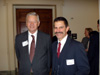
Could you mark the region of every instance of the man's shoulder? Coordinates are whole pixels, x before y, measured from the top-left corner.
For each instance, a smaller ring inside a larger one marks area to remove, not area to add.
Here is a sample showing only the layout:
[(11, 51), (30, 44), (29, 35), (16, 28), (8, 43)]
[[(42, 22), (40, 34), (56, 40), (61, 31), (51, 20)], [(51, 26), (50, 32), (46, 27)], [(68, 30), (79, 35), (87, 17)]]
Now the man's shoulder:
[(72, 38), (70, 45), (70, 46), (73, 50), (74, 51), (77, 53), (81, 51), (84, 52), (82, 51), (86, 52), (84, 51), (85, 49), (82, 43), (76, 40), (73, 40)]
[(91, 32), (90, 36), (90, 40), (96, 39), (95, 40), (99, 39), (99, 33), (100, 32), (95, 31)]
[(56, 41), (52, 43), (52, 48), (55, 48), (57, 45), (57, 41)]
[(71, 40), (71, 44), (75, 46), (80, 45), (82, 45), (82, 43), (76, 40), (72, 39)]
[(16, 38), (19, 38), (25, 36), (23, 35), (28, 35), (28, 31), (26, 31), (22, 33), (16, 35)]
[(56, 41), (51, 44), (53, 45), (57, 44), (57, 41)]
[(98, 36), (99, 34), (100, 33), (96, 31), (92, 31), (90, 34), (90, 37), (94, 36)]
[(86, 37), (84, 37), (83, 40), (90, 40)]
[(41, 31), (38, 31), (38, 34), (42, 37), (47, 38), (45, 37), (50, 37), (50, 35)]

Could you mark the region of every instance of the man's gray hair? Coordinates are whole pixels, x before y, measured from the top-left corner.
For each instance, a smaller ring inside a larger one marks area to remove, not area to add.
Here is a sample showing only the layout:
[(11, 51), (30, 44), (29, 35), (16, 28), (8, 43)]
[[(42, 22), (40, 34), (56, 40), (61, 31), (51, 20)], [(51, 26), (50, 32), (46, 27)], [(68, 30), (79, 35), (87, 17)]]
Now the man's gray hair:
[(26, 20), (27, 22), (27, 17), (33, 15), (33, 16), (37, 16), (38, 23), (40, 21), (39, 16), (36, 12), (29, 12), (26, 16)]

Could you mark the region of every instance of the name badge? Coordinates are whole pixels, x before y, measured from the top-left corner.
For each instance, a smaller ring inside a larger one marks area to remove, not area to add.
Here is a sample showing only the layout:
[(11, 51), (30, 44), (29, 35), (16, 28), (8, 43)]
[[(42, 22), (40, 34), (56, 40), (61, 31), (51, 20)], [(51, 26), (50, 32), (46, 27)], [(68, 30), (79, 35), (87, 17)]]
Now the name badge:
[(27, 40), (23, 42), (22, 41), (22, 45), (23, 47), (28, 45), (28, 41)]
[(66, 60), (66, 65), (74, 65), (75, 63), (74, 59), (70, 59)]

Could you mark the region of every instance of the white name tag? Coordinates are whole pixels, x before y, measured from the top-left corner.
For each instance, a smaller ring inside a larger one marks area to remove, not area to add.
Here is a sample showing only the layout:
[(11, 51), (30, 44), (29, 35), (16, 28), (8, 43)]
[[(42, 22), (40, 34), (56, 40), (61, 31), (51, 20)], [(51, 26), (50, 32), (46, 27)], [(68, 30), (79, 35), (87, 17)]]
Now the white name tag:
[(66, 60), (66, 65), (74, 65), (75, 63), (74, 59), (70, 59)]
[(27, 40), (23, 42), (22, 41), (22, 45), (23, 47), (28, 45), (28, 41)]

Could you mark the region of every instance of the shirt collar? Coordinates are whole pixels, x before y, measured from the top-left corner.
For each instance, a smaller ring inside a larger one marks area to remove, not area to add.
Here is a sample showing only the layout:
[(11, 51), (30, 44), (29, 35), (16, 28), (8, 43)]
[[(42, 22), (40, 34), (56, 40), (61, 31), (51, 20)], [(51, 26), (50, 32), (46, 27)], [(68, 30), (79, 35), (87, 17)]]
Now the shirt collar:
[(66, 41), (68, 37), (68, 35), (67, 35), (60, 41), (58, 40), (58, 44), (60, 42), (62, 44), (60, 45), (65, 44)]
[(37, 36), (38, 30), (36, 30), (34, 34), (33, 32), (33, 34), (28, 31), (29, 36), (33, 35), (36, 36)]

